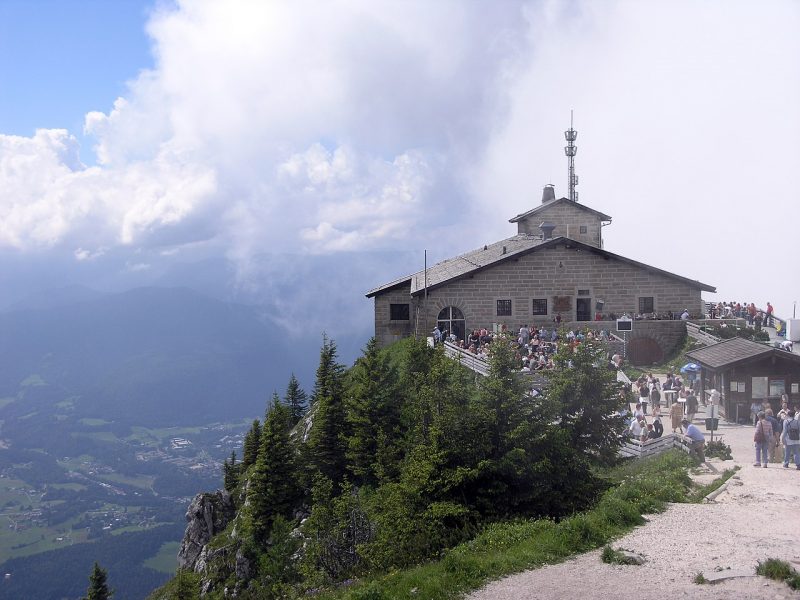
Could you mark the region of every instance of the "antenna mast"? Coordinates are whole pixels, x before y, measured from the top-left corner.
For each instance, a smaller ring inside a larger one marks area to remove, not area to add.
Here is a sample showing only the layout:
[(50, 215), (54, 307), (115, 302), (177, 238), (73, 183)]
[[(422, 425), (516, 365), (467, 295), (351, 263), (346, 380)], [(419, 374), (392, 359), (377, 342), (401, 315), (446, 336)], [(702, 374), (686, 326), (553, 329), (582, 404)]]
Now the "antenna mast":
[(569, 199), (576, 203), (578, 199), (578, 194), (575, 188), (578, 183), (578, 177), (575, 173), (574, 163), (574, 159), (577, 149), (574, 143), (577, 137), (577, 132), (573, 127), (573, 112), (571, 109), (570, 129), (565, 132), (565, 138), (567, 142), (565, 149), (565, 153), (568, 158), (568, 177)]

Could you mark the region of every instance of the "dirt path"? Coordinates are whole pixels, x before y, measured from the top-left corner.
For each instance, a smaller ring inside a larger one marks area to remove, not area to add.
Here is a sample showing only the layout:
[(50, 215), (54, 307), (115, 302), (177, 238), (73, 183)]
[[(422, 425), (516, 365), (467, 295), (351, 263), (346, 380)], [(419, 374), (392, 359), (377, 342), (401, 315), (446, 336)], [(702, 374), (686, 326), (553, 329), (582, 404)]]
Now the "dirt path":
[[(654, 600), (679, 598), (735, 600), (800, 598), (800, 592), (794, 592), (785, 584), (759, 577), (734, 578), (712, 584), (699, 585), (692, 582), (697, 573), (711, 573), (718, 569), (753, 570), (758, 561), (768, 558), (782, 558), (800, 570), (800, 472), (791, 465), (789, 469), (782, 468), (782, 463), (770, 464), (767, 469), (754, 467), (753, 427), (720, 424), (723, 440), (732, 447), (733, 461), (711, 460), (698, 478), (706, 483), (726, 469), (738, 464), (741, 469), (715, 501), (708, 504), (673, 504), (662, 514), (648, 516), (649, 522), (614, 542), (611, 546), (641, 553), (648, 559), (643, 566), (620, 566), (603, 564), (599, 550), (584, 554), (563, 563), (517, 574), (492, 583), (469, 596), (469, 600), (528, 600), (537, 599), (586, 600), (639, 599)], [(699, 427), (705, 414), (699, 412), (695, 420)]]

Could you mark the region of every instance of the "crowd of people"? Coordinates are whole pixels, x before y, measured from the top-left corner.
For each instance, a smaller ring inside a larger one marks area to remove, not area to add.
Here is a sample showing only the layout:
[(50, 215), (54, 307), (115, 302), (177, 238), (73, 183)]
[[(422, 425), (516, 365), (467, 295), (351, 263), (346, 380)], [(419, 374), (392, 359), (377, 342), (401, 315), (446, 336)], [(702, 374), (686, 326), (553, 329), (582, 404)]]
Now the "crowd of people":
[(800, 471), (800, 405), (796, 405), (793, 410), (789, 405), (788, 397), (784, 394), (781, 401), (781, 409), (775, 414), (769, 401), (755, 401), (751, 405), (751, 413), (755, 430), (753, 439), (756, 452), (756, 460), (753, 466), (766, 468), (770, 462), (779, 462), (783, 453), (783, 467), (788, 468), (792, 459), (796, 467)]
[(773, 326), (774, 318), (774, 309), (769, 301), (765, 310), (758, 308), (751, 302), (733, 302), (735, 301), (723, 302), (721, 301), (715, 304), (711, 302), (708, 306), (708, 318), (716, 319), (745, 318), (749, 326), (754, 326), (758, 328), (762, 326)]
[[(699, 406), (695, 390), (697, 381), (684, 381), (679, 375), (669, 372), (663, 384), (651, 373), (642, 376), (631, 384), (637, 399), (633, 414), (624, 414), (628, 419), (627, 436), (631, 439), (636, 439), (643, 443), (660, 438), (663, 434), (665, 429), (661, 419), (662, 413), (662, 398), (668, 393), (675, 393), (674, 398), (667, 411), (673, 433), (679, 432), (687, 437), (692, 452), (702, 463), (704, 459), (704, 437), (702, 432), (692, 423)], [(622, 394), (627, 396), (627, 391), (623, 390)], [(650, 406), (651, 415), (647, 414)], [(647, 421), (649, 415), (652, 422)]]
[[(556, 366), (553, 359), (561, 344), (567, 344), (573, 347), (587, 340), (609, 340), (609, 334), (606, 330), (595, 331), (591, 329), (560, 331), (556, 323), (552, 328), (523, 325), (512, 339), (521, 372), (527, 372), (552, 369)], [(442, 332), (437, 325), (432, 333), (435, 344), (447, 341), (482, 360), (488, 361), (491, 355), (492, 344), (497, 334), (486, 329), (474, 329), (462, 340), (457, 339), (452, 333)], [(504, 324), (499, 334), (511, 335)]]

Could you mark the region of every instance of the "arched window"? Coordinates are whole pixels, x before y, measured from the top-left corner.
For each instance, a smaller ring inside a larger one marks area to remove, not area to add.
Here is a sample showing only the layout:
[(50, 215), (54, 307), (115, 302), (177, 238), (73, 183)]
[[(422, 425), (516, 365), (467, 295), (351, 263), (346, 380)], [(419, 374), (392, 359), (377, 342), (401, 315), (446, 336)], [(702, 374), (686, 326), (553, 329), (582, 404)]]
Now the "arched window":
[(464, 316), (460, 309), (456, 307), (448, 306), (441, 310), (437, 319), (437, 324), (439, 328), (445, 335), (454, 334), (458, 340), (465, 340), (466, 324)]

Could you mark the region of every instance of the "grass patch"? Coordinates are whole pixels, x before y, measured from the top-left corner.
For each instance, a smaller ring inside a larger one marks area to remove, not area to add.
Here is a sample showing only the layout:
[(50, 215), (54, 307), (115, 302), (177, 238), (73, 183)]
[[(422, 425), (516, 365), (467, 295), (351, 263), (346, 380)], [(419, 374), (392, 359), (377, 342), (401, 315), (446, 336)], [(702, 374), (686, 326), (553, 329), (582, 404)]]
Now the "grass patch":
[(78, 423), (88, 426), (93, 427), (97, 427), (110, 424), (111, 422), (104, 419), (98, 418), (80, 418)]
[(601, 556), (601, 561), (607, 564), (626, 565), (640, 565), (641, 561), (635, 557), (625, 554), (624, 549), (614, 549), (610, 546), (604, 546)]
[(689, 499), (693, 502), (701, 502), (709, 494), (713, 492), (723, 485), (727, 481), (740, 469), (737, 465), (735, 468), (725, 470), (722, 475), (707, 485), (701, 486), (691, 493)]
[(756, 574), (778, 581), (785, 581), (790, 588), (794, 590), (800, 590), (800, 575), (787, 561), (771, 558), (763, 562), (759, 562), (756, 569)]
[(704, 576), (702, 573), (697, 573), (697, 575), (693, 578), (693, 582), (696, 584), (700, 585), (708, 583), (708, 581)]
[(558, 563), (573, 555), (600, 547), (643, 522), (642, 514), (661, 512), (668, 502), (686, 502), (692, 486), (686, 471), (693, 463), (684, 453), (674, 450), (666, 454), (625, 464), (608, 475), (618, 485), (608, 490), (594, 508), (558, 522), (542, 519), (490, 524), (477, 537), (446, 552), (441, 560), (409, 569), (390, 573), (357, 584), (345, 590), (328, 591), (317, 598), (378, 599), (414, 598), (419, 600), (457, 598), (469, 591), (480, 587), (490, 580), (547, 564)]
[(178, 568), (177, 555), (180, 548), (180, 542), (167, 542), (162, 545), (157, 554), (144, 561), (143, 566), (148, 567), (162, 573), (174, 574)]
[(756, 574), (775, 580), (785, 580), (797, 573), (792, 566), (785, 561), (771, 558), (763, 562), (759, 562), (756, 569)]

